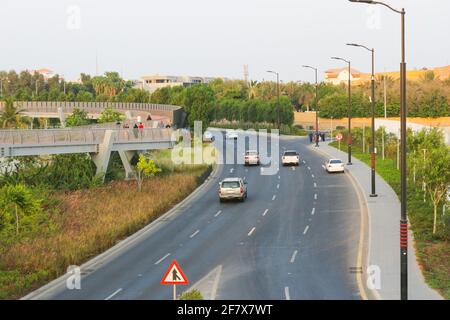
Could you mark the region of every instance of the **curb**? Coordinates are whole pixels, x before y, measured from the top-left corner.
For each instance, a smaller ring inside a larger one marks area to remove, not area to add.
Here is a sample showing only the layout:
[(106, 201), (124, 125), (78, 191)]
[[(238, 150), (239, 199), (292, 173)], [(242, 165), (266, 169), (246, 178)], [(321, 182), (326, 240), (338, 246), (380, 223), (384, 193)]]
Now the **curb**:
[[(81, 274), (85, 270), (89, 270), (90, 272), (95, 271), (95, 267), (97, 266), (114, 255), (119, 253), (126, 248), (138, 242), (143, 237), (147, 235), (147, 233), (154, 231), (162, 222), (168, 218), (183, 213), (179, 209), (189, 202), (212, 184), (213, 180), (222, 174), (223, 165), (213, 164), (214, 168), (210, 174), (201, 185), (198, 186), (194, 191), (168, 211), (149, 224), (102, 253), (89, 260), (80, 266)], [(41, 296), (56, 288), (66, 281), (71, 275), (66, 273), (65, 274), (53, 280), (47, 284), (35, 290), (21, 298), (20, 300), (35, 300), (40, 299)]]
[[(357, 265), (361, 265), (363, 272), (361, 273), (356, 273), (356, 278), (358, 285), (358, 289), (360, 293), (362, 300), (382, 300), (377, 291), (371, 290), (366, 290), (365, 283), (367, 283), (367, 278), (365, 270), (367, 270), (370, 245), (370, 227), (369, 229), (370, 221), (369, 208), (368, 210), (367, 201), (362, 188), (358, 181), (348, 169), (346, 168), (347, 176), (356, 192), (361, 210), (361, 221), (360, 238), (358, 246), (358, 250)], [(332, 156), (320, 149), (315, 147), (308, 146), (309, 149), (326, 156), (327, 157)]]

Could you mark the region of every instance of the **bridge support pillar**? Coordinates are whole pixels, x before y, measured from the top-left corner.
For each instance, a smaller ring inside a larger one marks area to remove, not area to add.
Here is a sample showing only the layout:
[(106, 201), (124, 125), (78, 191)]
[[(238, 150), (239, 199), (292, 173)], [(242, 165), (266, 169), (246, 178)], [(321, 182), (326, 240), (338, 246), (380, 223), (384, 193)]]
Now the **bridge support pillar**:
[(135, 172), (132, 167), (131, 164), (131, 160), (136, 153), (135, 151), (118, 151), (120, 157), (124, 167), (126, 176), (125, 180), (130, 180), (134, 178), (135, 174)]
[(63, 111), (62, 107), (58, 107), (57, 109), (59, 120), (60, 118), (61, 127), (64, 128), (65, 128), (65, 122), (66, 120), (65, 115)]
[(104, 177), (106, 173), (111, 154), (111, 151), (115, 135), (115, 132), (112, 130), (106, 130), (105, 133), (103, 142), (98, 146), (98, 151), (96, 154), (92, 154), (91, 157), (97, 168), (97, 175), (102, 176), (104, 182)]

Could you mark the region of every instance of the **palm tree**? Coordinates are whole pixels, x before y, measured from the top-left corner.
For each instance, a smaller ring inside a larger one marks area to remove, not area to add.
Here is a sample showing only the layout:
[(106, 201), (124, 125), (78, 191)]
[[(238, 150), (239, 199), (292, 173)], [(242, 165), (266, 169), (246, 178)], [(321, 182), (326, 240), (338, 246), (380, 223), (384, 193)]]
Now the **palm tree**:
[(5, 100), (5, 101), (3, 110), (0, 110), (0, 122), (1, 126), (3, 129), (8, 128), (15, 128), (22, 127), (26, 124), (24, 122), (24, 118), (20, 113), (24, 110), (18, 110), (14, 105), (14, 101), (11, 97)]

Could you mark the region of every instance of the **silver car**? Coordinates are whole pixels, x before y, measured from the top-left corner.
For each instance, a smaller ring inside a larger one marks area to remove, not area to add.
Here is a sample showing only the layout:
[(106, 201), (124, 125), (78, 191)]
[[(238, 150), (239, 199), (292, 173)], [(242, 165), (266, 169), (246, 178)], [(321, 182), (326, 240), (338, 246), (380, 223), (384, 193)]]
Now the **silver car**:
[(247, 197), (247, 182), (240, 178), (227, 178), (220, 182), (219, 185), (218, 195), (221, 203), (225, 200), (233, 200), (237, 199), (244, 202)]

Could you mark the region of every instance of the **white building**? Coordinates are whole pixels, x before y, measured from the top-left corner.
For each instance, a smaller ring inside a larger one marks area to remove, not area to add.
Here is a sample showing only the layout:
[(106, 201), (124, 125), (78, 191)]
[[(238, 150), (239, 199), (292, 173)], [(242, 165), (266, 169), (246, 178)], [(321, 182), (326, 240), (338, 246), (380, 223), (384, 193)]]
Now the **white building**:
[[(135, 86), (137, 87), (151, 92), (151, 93), (160, 88), (167, 87), (182, 86), (186, 87), (195, 84), (208, 83), (217, 78), (209, 77), (183, 76), (175, 76), (161, 75), (157, 74), (155, 75), (142, 76), (139, 83)], [(225, 79), (226, 78), (220, 78)]]
[[(339, 69), (330, 69), (325, 72), (325, 82), (330, 83), (334, 85), (340, 85), (341, 83), (348, 84), (349, 73), (348, 68), (341, 68)], [(351, 76), (352, 86), (363, 82), (370, 81), (371, 78), (370, 75), (362, 73), (355, 69), (351, 68)]]

